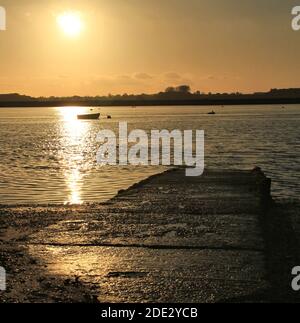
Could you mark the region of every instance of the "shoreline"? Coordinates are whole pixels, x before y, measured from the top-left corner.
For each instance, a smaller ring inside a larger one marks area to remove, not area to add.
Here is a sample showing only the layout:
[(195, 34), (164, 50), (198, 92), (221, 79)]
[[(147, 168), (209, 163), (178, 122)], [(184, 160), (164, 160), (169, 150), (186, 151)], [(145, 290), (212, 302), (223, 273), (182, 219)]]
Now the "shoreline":
[(8, 272), (8, 293), (3, 293), (0, 302), (78, 302), (82, 303), (151, 302), (202, 303), (259, 301), (257, 302), (300, 301), (290, 289), (290, 266), (297, 264), (299, 257), (299, 242), (296, 234), (300, 232), (299, 211), (300, 205), (295, 209), (288, 209), (272, 202), (270, 194), (271, 183), (258, 168), (252, 171), (206, 171), (201, 178), (185, 178), (183, 169), (172, 169), (152, 176), (120, 192), (106, 203), (72, 206), (49, 206), (0, 208), (0, 260)]
[(0, 108), (24, 108), (29, 107), (33, 108), (36, 107), (45, 108), (47, 107), (76, 106), (91, 107), (89, 106), (100, 107), (144, 107), (151, 106), (149, 107), (162, 106), (197, 106), (201, 107), (206, 106), (225, 106), (235, 106), (239, 105), (243, 106), (260, 105), (289, 105), (300, 104), (300, 98), (272, 98), (256, 99), (258, 98), (251, 99), (247, 98), (245, 99), (230, 99), (226, 100), (218, 99), (186, 100), (152, 100), (146, 101), (134, 100), (110, 101), (102, 100), (96, 101), (92, 100), (82, 101), (71, 101), (67, 100), (63, 101), (55, 100), (57, 101), (40, 101), (36, 100), (23, 102), (22, 101), (0, 102)]

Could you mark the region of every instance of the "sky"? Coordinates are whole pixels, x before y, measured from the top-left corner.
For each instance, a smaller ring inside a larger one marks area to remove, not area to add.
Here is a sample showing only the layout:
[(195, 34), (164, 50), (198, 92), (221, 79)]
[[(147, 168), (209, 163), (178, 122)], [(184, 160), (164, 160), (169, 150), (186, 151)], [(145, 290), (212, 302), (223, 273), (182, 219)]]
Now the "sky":
[[(300, 33), (291, 29), (292, 13), (293, 6), (300, 5), (300, 0), (71, 0), (0, 0), (0, 5), (6, 9), (7, 23), (7, 31), (0, 31), (0, 93), (20, 93), (35, 96), (101, 95), (131, 93), (153, 93), (163, 90), (167, 87), (188, 84), (195, 90), (207, 92), (244, 92), (267, 91), (272, 88), (300, 87)], [(74, 37), (69, 36), (58, 22), (58, 18), (68, 11), (79, 15), (82, 28), (79, 34)]]

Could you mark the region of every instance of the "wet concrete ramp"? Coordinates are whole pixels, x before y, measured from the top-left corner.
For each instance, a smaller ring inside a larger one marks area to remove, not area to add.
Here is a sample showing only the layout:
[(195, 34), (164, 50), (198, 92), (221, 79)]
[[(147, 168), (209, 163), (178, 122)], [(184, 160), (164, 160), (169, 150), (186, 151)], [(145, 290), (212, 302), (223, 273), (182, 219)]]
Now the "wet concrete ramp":
[(1, 260), (8, 270), (8, 290), (1, 294), (1, 302), (25, 301), (30, 302), (183, 302), (187, 303), (269, 301), (272, 293), (272, 282), (268, 277), (268, 262), (266, 243), (265, 219), (270, 202), (270, 182), (261, 171), (206, 171), (203, 176), (195, 178), (185, 177), (185, 169), (176, 169), (150, 178), (120, 193), (112, 200), (104, 204), (61, 207), (55, 206), (0, 208)]

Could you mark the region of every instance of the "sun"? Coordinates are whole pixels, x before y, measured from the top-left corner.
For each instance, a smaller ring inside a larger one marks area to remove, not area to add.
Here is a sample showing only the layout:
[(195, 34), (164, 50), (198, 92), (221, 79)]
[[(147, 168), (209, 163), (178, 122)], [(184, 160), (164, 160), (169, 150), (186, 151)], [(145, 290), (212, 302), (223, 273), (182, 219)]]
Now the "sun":
[(67, 12), (60, 14), (57, 18), (57, 22), (63, 33), (69, 37), (74, 38), (78, 36), (79, 36), (82, 31), (83, 27), (83, 23), (80, 14), (76, 12)]

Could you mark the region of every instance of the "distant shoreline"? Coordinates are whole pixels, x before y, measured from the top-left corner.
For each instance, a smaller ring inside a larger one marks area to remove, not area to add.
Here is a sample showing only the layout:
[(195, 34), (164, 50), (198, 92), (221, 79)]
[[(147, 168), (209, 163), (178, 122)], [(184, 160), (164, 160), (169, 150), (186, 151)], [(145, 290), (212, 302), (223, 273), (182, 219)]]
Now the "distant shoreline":
[(246, 98), (224, 99), (216, 99), (218, 98), (210, 99), (184, 100), (81, 100), (76, 100), (72, 101), (68, 100), (57, 100), (53, 101), (51, 100), (41, 101), (37, 100), (27, 101), (12, 101), (0, 102), (0, 108), (29, 107), (49, 107), (72, 106), (83, 106), (90, 107), (88, 106), (101, 107), (120, 107), (137, 106), (141, 107), (152, 106), (217, 106), (240, 105), (272, 105), (277, 104), (277, 105), (300, 104), (300, 97), (298, 98)]
[(272, 89), (268, 92), (260, 92), (249, 94), (243, 94), (238, 92), (234, 93), (203, 93), (199, 91), (192, 93), (191, 89), (188, 85), (184, 85), (174, 88), (169, 86), (165, 91), (154, 94), (129, 94), (101, 96), (83, 96), (47, 97), (33, 97), (16, 93), (0, 94), (0, 107), (49, 107), (72, 106), (88, 106), (103, 107), (154, 106), (214, 106), (237, 105), (264, 105), (277, 104), (281, 105), (292, 104), (300, 104), (300, 88), (276, 89)]

